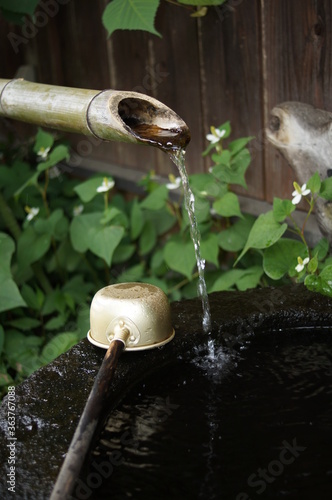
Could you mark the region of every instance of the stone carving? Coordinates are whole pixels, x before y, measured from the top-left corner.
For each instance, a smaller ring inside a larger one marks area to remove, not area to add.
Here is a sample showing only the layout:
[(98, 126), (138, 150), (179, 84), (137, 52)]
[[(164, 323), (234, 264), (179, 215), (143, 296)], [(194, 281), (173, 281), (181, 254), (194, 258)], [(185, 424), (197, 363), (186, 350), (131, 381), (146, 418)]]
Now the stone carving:
[[(324, 110), (317, 109), (308, 104), (297, 102), (285, 102), (274, 107), (271, 112), (270, 124), (266, 131), (268, 140), (275, 146), (291, 165), (296, 175), (295, 180), (301, 184), (305, 184), (313, 174), (318, 171), (322, 180), (332, 175), (332, 113)], [(332, 244), (332, 202), (319, 198), (316, 203), (315, 214), (321, 232)]]

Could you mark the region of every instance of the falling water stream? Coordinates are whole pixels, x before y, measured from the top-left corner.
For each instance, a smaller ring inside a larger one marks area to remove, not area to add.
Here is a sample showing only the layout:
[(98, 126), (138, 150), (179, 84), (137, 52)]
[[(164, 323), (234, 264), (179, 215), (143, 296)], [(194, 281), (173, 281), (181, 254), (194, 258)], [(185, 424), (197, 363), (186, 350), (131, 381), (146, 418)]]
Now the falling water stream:
[[(198, 273), (198, 294), (202, 300), (203, 315), (202, 324), (204, 333), (208, 334), (211, 330), (211, 320), (209, 303), (204, 273), (205, 265), (205, 260), (201, 257), (200, 246), (200, 234), (195, 213), (195, 200), (194, 195), (190, 187), (188, 177), (185, 166), (185, 150), (190, 140), (190, 134), (189, 130), (185, 124), (180, 127), (163, 128), (156, 124), (151, 123), (151, 119), (150, 115), (153, 111), (149, 105), (148, 111), (139, 103), (134, 99), (123, 99), (119, 106), (119, 113), (121, 118), (130, 129), (131, 133), (141, 141), (151, 145), (156, 146), (169, 155), (170, 158), (178, 169), (181, 177), (184, 193), (185, 206), (187, 211), (190, 223), (190, 232), (194, 247)], [(140, 107), (138, 110), (138, 103)]]
[(195, 213), (195, 198), (190, 186), (188, 177), (185, 166), (185, 150), (181, 148), (170, 153), (170, 157), (177, 167), (181, 177), (184, 193), (185, 206), (187, 211), (190, 223), (190, 232), (194, 247), (198, 273), (198, 294), (201, 298), (203, 311), (203, 331), (208, 334), (211, 330), (211, 319), (209, 301), (208, 297), (204, 271), (205, 269), (205, 260), (202, 258), (200, 250), (200, 234)]

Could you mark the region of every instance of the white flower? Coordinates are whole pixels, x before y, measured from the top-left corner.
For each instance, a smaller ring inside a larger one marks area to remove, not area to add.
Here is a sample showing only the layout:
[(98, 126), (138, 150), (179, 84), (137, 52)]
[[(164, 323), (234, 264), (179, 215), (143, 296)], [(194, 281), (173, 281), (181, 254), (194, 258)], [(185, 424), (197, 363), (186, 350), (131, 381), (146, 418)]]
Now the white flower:
[(45, 161), (51, 148), (49, 147), (46, 148), (42, 147), (41, 147), (37, 153), (38, 158), (39, 156), (39, 161)]
[(84, 208), (82, 204), (79, 205), (74, 207), (73, 210), (73, 216), (77, 216), (81, 214), (83, 212)]
[(26, 218), (29, 222), (30, 221), (38, 214), (40, 209), (37, 207), (32, 207), (26, 206), (25, 209), (28, 214)]
[(303, 259), (299, 256), (297, 260), (298, 260), (298, 264), (295, 268), (298, 273), (300, 273), (304, 268), (306, 264), (308, 264), (309, 261), (309, 257), (306, 257), (306, 258), (302, 260)]
[(113, 188), (115, 183), (112, 179), (109, 179), (105, 177), (103, 180), (102, 185), (97, 188), (97, 192), (99, 193), (106, 192)]
[(211, 142), (211, 144), (214, 144), (220, 141), (221, 138), (225, 135), (226, 131), (224, 130), (220, 130), (217, 128), (211, 127), (211, 134), (207, 134), (206, 137), (209, 142)]
[(179, 188), (181, 184), (181, 178), (179, 177), (174, 178), (176, 177), (174, 175), (170, 174), (169, 177), (170, 183), (167, 183), (166, 185), (167, 189), (172, 190)]
[(306, 184), (303, 184), (301, 188), (295, 181), (293, 184), (295, 189), (292, 194), (293, 198), (292, 202), (295, 206), (296, 205), (301, 201), (302, 196), (306, 196), (307, 195), (311, 192), (309, 188), (308, 190)]

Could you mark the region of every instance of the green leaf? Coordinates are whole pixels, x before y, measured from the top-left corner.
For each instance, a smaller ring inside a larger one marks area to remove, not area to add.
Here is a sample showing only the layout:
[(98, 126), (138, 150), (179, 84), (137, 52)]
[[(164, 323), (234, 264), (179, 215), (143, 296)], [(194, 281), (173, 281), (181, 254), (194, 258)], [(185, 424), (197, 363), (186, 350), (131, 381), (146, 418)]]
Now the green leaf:
[(140, 263), (127, 269), (120, 274), (117, 278), (117, 282), (119, 283), (132, 282), (140, 281), (144, 276), (145, 272), (145, 268), (143, 263)]
[(19, 318), (9, 321), (8, 324), (13, 327), (19, 330), (23, 331), (27, 331), (31, 330), (40, 326), (41, 322), (41, 321), (34, 318), (26, 317), (21, 317), (23, 318)]
[(3, 350), (5, 339), (5, 333), (3, 328), (0, 324), (0, 355), (1, 355)]
[(37, 134), (36, 133), (35, 143), (33, 149), (33, 150), (37, 155), (40, 150), (44, 150), (52, 147), (54, 142), (54, 138), (53, 135), (39, 128)]
[[(98, 194), (97, 188), (101, 186), (103, 182), (105, 176), (97, 176), (89, 179), (81, 183), (74, 187), (74, 190), (78, 195), (83, 202), (86, 203), (90, 202)], [(106, 176), (109, 181), (114, 181), (110, 176)]]
[(242, 217), (239, 201), (237, 195), (231, 192), (228, 192), (221, 198), (217, 200), (213, 203), (213, 209), (220, 215), (224, 217), (230, 217), (235, 216)]
[(42, 312), (43, 315), (47, 315), (56, 312), (64, 313), (66, 309), (66, 299), (64, 294), (61, 290), (57, 289), (52, 291), (52, 292), (47, 294), (45, 301), (43, 305)]
[(148, 210), (159, 210), (163, 208), (168, 198), (168, 190), (166, 186), (162, 185), (152, 191), (140, 204), (141, 208)]
[(219, 164), (215, 165), (212, 169), (212, 174), (219, 180), (228, 184), (236, 184), (241, 186), (247, 189), (247, 187), (244, 175), (251, 161), (251, 157), (249, 152), (247, 149), (243, 149), (232, 159), (231, 166), (227, 167), (224, 165)]
[(144, 213), (145, 220), (150, 221), (153, 223), (157, 233), (159, 235), (166, 233), (176, 224), (177, 220), (175, 216), (169, 212), (168, 208), (165, 204), (160, 210), (146, 211)]
[(0, 166), (0, 185), (5, 199), (11, 198), (18, 189), (27, 181), (31, 178), (31, 170), (30, 165), (22, 161), (17, 159), (13, 163), (10, 167), (4, 166)]
[(263, 265), (264, 271), (272, 280), (278, 280), (295, 268), (297, 264), (297, 257), (299, 256), (303, 258), (306, 257), (306, 250), (303, 244), (299, 241), (284, 238), (279, 240), (272, 246), (266, 249), (263, 256)]
[(329, 249), (329, 243), (327, 239), (326, 238), (322, 238), (313, 249), (312, 252), (313, 255), (317, 255), (318, 260), (321, 261), (327, 256)]
[(311, 258), (307, 266), (307, 270), (310, 274), (314, 274), (316, 271), (318, 267), (318, 262), (317, 255), (315, 255), (315, 256)]
[(227, 251), (233, 252), (237, 252), (243, 249), (248, 238), (251, 229), (256, 219), (252, 215), (245, 214), (242, 219), (236, 221), (233, 225), (228, 228), (224, 230), (219, 234), (218, 239), (219, 246), (223, 249)]
[(229, 151), (232, 153), (232, 157), (233, 156), (237, 154), (242, 150), (243, 150), (246, 145), (255, 137), (251, 136), (250, 137), (246, 137), (237, 139), (231, 142), (228, 146)]
[(27, 14), (32, 15), (34, 12), (39, 2), (39, 0), (0, 0), (0, 8), (3, 8), (11, 12), (22, 14)]
[(232, 269), (221, 274), (215, 281), (212, 286), (209, 290), (210, 293), (217, 291), (222, 291), (234, 289), (234, 287), (238, 288), (240, 291), (244, 291), (250, 288), (255, 288), (259, 283), (261, 277), (263, 273), (263, 270), (261, 266), (254, 266), (248, 269)]
[(78, 332), (64, 332), (58, 334), (49, 341), (44, 347), (41, 354), (40, 358), (42, 363), (45, 364), (49, 363), (63, 353), (67, 351), (72, 347), (78, 342)]
[(81, 275), (76, 275), (68, 280), (63, 287), (62, 290), (65, 295), (67, 294), (79, 305), (85, 302), (89, 294), (93, 290), (93, 286), (90, 282), (86, 283)]
[(40, 162), (37, 167), (37, 171), (40, 173), (55, 165), (61, 161), (62, 161), (69, 158), (69, 151), (67, 146), (63, 145), (58, 145), (52, 150), (48, 156), (48, 157), (45, 162)]
[(119, 226), (105, 226), (100, 224), (100, 219), (103, 214), (96, 212), (94, 213), (86, 214), (75, 217), (70, 226), (70, 236), (73, 247), (76, 251), (83, 253), (89, 250), (96, 255), (104, 260), (110, 267), (113, 254), (123, 237), (125, 231), (123, 227)]
[(320, 293), (329, 297), (332, 297), (332, 264), (323, 269), (319, 276), (313, 274), (306, 276), (304, 283), (307, 288), (312, 291)]
[(231, 270), (220, 273), (220, 275), (215, 281), (208, 291), (211, 293), (217, 291), (223, 291), (232, 289), (237, 281), (243, 274), (243, 270), (241, 269), (231, 269)]
[(90, 308), (89, 306), (85, 304), (81, 304), (78, 311), (77, 315), (76, 330), (78, 337), (79, 340), (86, 338), (87, 332), (89, 331), (90, 325)]
[(190, 175), (189, 180), (190, 185), (195, 197), (204, 196), (204, 197), (209, 196), (215, 198), (223, 196), (227, 191), (227, 185), (220, 183), (216, 183), (215, 180), (211, 174), (204, 174), (196, 174)]
[(247, 148), (243, 148), (232, 158), (231, 165), (232, 171), (237, 175), (237, 179), (233, 181), (234, 184), (238, 184), (245, 188), (247, 188), (246, 182), (244, 177), (247, 169), (251, 162), (251, 156), (249, 151)]
[(45, 298), (43, 293), (37, 286), (35, 290), (30, 286), (24, 283), (21, 290), (21, 294), (26, 303), (29, 308), (34, 309), (39, 311), (41, 308), (43, 304)]
[(225, 166), (230, 168), (231, 157), (231, 153), (229, 150), (225, 149), (220, 153), (213, 154), (212, 157), (213, 160), (216, 164)]
[(57, 248), (56, 253), (48, 260), (47, 264), (47, 268), (49, 272), (56, 271), (59, 267), (71, 272), (78, 268), (78, 267), (81, 262), (81, 254), (74, 250), (74, 249), (67, 235), (67, 236), (60, 244)]
[(321, 197), (329, 201), (332, 201), (332, 177), (330, 177), (322, 181), (321, 185), (321, 189), (319, 195)]
[(126, 214), (119, 209), (114, 206), (112, 206), (107, 208), (104, 212), (104, 214), (100, 221), (102, 225), (105, 225), (112, 221), (113, 221), (113, 225), (119, 225), (125, 227), (129, 226), (128, 225), (128, 219)]
[(218, 256), (219, 254), (218, 235), (210, 233), (202, 237), (200, 249), (201, 249), (201, 255), (204, 260), (213, 264), (217, 267), (219, 267), (219, 263)]
[(91, 229), (94, 227), (100, 226), (100, 220), (104, 214), (101, 212), (94, 212), (92, 213), (79, 215), (73, 218), (69, 229), (70, 237), (73, 248), (78, 252), (82, 253), (86, 252), (89, 248), (91, 240)]
[(114, 225), (108, 226), (101, 225), (100, 220), (104, 213), (94, 212), (93, 213), (77, 216), (72, 220), (69, 231), (72, 244), (74, 249), (78, 252), (83, 253), (89, 250), (96, 255), (104, 259), (106, 263), (110, 266), (111, 264), (113, 253), (123, 237), (125, 231), (123, 227)]
[(32, 226), (28, 226), (23, 232), (20, 236), (17, 245), (17, 258), (20, 268), (24, 269), (30, 265), (38, 260), (46, 254), (50, 246), (51, 242), (51, 238), (50, 234), (38, 234)]
[(21, 186), (15, 191), (14, 195), (17, 199), (20, 195), (28, 186), (37, 185), (38, 178), (39, 176), (39, 172), (35, 172), (35, 173), (25, 180)]
[(15, 330), (6, 331), (4, 350), (6, 356), (8, 360), (9, 365), (16, 370), (16, 371), (24, 376), (28, 376), (33, 372), (40, 367), (39, 355), (39, 348), (44, 341), (41, 337), (34, 335), (26, 335)]
[(1, 257), (0, 262), (0, 276), (1, 280), (11, 277), (11, 270), (10, 266), (12, 254), (14, 253), (15, 249), (15, 244), (12, 238), (5, 233), (0, 232), (0, 253)]
[(139, 242), (140, 254), (144, 255), (148, 253), (153, 249), (156, 244), (157, 240), (157, 233), (155, 227), (151, 221), (147, 221), (144, 226), (143, 230), (140, 236)]
[(130, 258), (132, 257), (136, 250), (136, 246), (135, 244), (123, 243), (123, 241), (121, 241), (114, 251), (112, 260), (113, 264), (117, 264), (129, 261)]
[(153, 254), (151, 258), (150, 267), (152, 272), (157, 276), (164, 276), (167, 270), (166, 265), (164, 260), (163, 249), (157, 249)]
[(261, 266), (253, 266), (253, 267), (243, 270), (243, 272), (241, 276), (239, 276), (235, 283), (235, 284), (239, 291), (244, 291), (251, 288), (256, 288), (258, 285), (263, 274), (263, 270)]
[(119, 226), (98, 226), (90, 229), (91, 240), (89, 241), (89, 245), (88, 247), (91, 252), (100, 257), (110, 266), (112, 261), (112, 258), (114, 251), (120, 242), (124, 234), (124, 228)]
[(319, 192), (321, 187), (321, 180), (318, 172), (315, 172), (312, 177), (308, 180), (307, 184), (307, 188), (310, 189), (311, 193), (314, 194)]
[(296, 208), (296, 206), (289, 200), (283, 200), (279, 198), (275, 197), (273, 201), (273, 211), (274, 217), (277, 222), (283, 222)]
[(131, 224), (131, 239), (134, 240), (140, 235), (143, 229), (144, 225), (144, 217), (143, 212), (137, 200), (138, 199), (135, 199), (132, 205), (130, 222)]
[(273, 211), (268, 212), (260, 215), (255, 222), (252, 228), (250, 233), (246, 244), (243, 250), (238, 258), (235, 263), (235, 266), (243, 256), (250, 248), (261, 249), (267, 248), (271, 246), (278, 241), (287, 229), (287, 224), (280, 225), (274, 218)]
[(49, 217), (47, 218), (38, 217), (33, 226), (35, 231), (39, 235), (45, 234), (51, 236), (60, 241), (64, 239), (67, 234), (68, 226), (68, 219), (64, 216), (63, 209), (60, 208), (53, 211)]
[(69, 312), (65, 313), (59, 313), (57, 316), (53, 317), (45, 323), (45, 329), (48, 330), (58, 330), (63, 327), (64, 327), (67, 322), (69, 314)]
[(15, 357), (16, 354), (23, 352), (29, 347), (34, 348), (39, 347), (43, 343), (43, 339), (41, 337), (34, 335), (26, 335), (22, 333), (15, 330), (10, 330), (6, 332), (4, 350), (7, 356), (11, 358)]
[(12, 278), (11, 271), (11, 261), (12, 255), (15, 250), (15, 243), (6, 233), (0, 233), (0, 253), (1, 257), (0, 262), (0, 281), (1, 285), (0, 290), (0, 312), (16, 308), (17, 307), (26, 306), (26, 304), (22, 297), (16, 284)]
[(154, 23), (156, 12), (159, 6), (160, 0), (112, 0), (106, 7), (102, 16), (102, 21), (104, 26), (108, 32), (108, 36), (111, 36), (114, 31), (119, 29), (124, 30), (142, 30), (147, 31), (158, 36), (162, 36), (155, 29)]
[(193, 245), (191, 241), (183, 242), (181, 238), (175, 237), (173, 239), (169, 240), (166, 244), (164, 248), (164, 259), (169, 268), (180, 273), (185, 276), (190, 280), (191, 280), (194, 267), (196, 263), (195, 253)]

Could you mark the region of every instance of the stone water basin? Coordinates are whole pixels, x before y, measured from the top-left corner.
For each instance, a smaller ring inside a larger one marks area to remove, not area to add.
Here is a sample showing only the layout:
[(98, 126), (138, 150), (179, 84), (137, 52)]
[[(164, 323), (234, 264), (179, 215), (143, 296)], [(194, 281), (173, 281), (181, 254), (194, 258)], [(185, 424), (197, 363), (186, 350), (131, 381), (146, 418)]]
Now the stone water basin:
[[(72, 498), (180, 498), (225, 499), (247, 500), (253, 498), (329, 498), (332, 489), (331, 428), (331, 409), (332, 371), (331, 365), (332, 301), (297, 285), (280, 288), (271, 288), (241, 292), (221, 292), (210, 295), (215, 356), (213, 361), (201, 328), (200, 300), (191, 300), (172, 304), (172, 318), (176, 334), (174, 340), (160, 349), (138, 353), (123, 353), (113, 381), (112, 395)], [(16, 389), (17, 462), (16, 477), (16, 498), (47, 499), (51, 491), (105, 352), (84, 340), (68, 352), (34, 374)], [(1, 456), (7, 457), (6, 415), (7, 409), (5, 399), (0, 410)], [(3, 459), (1, 467), (0, 498), (13, 498), (6, 485), (6, 463)]]

